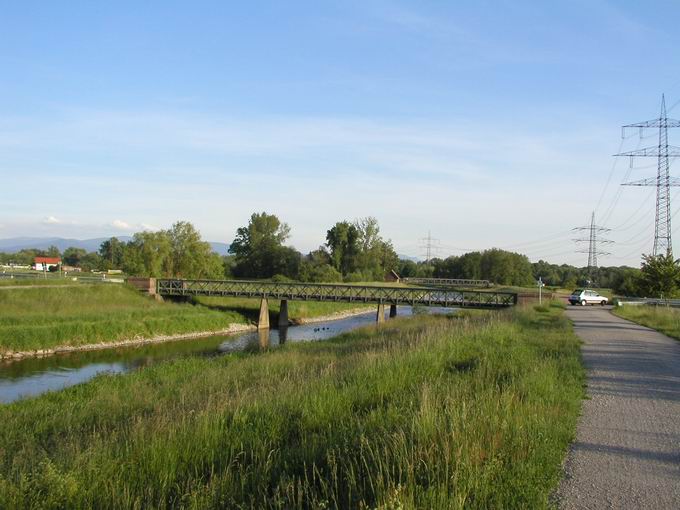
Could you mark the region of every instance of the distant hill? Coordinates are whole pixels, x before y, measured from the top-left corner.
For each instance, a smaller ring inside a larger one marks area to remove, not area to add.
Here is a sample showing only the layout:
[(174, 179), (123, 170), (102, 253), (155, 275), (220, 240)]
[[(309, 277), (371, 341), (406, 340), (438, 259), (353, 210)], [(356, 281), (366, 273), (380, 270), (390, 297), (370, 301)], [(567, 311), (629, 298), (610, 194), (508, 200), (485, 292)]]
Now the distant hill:
[(213, 250), (217, 253), (221, 255), (227, 255), (230, 244), (219, 242), (209, 242)]
[[(111, 237), (105, 237), (81, 240), (77, 239), (59, 238), (55, 237), (51, 238), (17, 237), (16, 238), (0, 239), (0, 252), (9, 253), (15, 253), (23, 249), (31, 249), (46, 250), (51, 246), (56, 246), (62, 252), (67, 248), (72, 247), (84, 249), (89, 252), (98, 251), (101, 244)], [(220, 255), (226, 255), (230, 245), (226, 243), (216, 242), (210, 242), (212, 249)], [(115, 236), (121, 241), (127, 242), (133, 238), (129, 236)]]

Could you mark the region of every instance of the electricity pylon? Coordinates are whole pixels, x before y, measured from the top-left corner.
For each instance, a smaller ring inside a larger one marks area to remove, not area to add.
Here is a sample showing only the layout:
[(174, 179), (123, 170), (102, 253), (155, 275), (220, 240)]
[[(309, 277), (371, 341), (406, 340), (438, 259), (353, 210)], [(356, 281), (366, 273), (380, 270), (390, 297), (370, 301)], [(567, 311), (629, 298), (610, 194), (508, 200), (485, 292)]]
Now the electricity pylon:
[(425, 249), (425, 254), (426, 258), (425, 262), (428, 263), (432, 258), (433, 251), (438, 250), (436, 245), (439, 241), (438, 239), (432, 238), (430, 230), (428, 232), (428, 236), (425, 238), (421, 238), (420, 241), (424, 243), (421, 248)]
[(610, 244), (614, 242), (607, 239), (601, 239), (597, 234), (609, 232), (612, 230), (595, 224), (595, 215), (593, 211), (591, 217), (591, 221), (589, 226), (576, 227), (572, 230), (577, 231), (586, 231), (589, 233), (587, 238), (574, 239), (574, 242), (579, 243), (588, 243), (588, 249), (581, 249), (577, 250), (577, 253), (588, 253), (588, 272), (591, 282), (594, 280), (594, 275), (598, 265), (598, 255), (610, 255), (610, 253), (598, 250), (598, 244)]
[(670, 164), (669, 158), (680, 156), (680, 147), (668, 145), (668, 128), (675, 128), (680, 127), (680, 121), (667, 118), (664, 94), (662, 95), (661, 110), (659, 118), (643, 122), (622, 126), (622, 137), (625, 137), (626, 128), (638, 128), (642, 139), (643, 130), (647, 128), (659, 128), (659, 141), (657, 147), (650, 147), (617, 154), (614, 156), (629, 156), (632, 168), (634, 157), (656, 157), (658, 161), (657, 178), (649, 178), (621, 184), (627, 186), (653, 186), (657, 187), (656, 198), (656, 211), (653, 256), (664, 254), (672, 256), (673, 252), (671, 234), (671, 204), (670, 187), (680, 186), (680, 179), (669, 176)]

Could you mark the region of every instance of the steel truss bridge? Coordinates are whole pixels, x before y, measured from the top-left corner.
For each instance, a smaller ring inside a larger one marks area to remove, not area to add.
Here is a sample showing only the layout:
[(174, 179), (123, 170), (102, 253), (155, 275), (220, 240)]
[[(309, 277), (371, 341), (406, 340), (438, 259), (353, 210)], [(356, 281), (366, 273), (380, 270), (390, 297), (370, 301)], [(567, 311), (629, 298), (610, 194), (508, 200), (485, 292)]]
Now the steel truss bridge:
[(425, 285), (433, 285), (443, 287), (485, 287), (487, 288), (491, 286), (491, 282), (488, 280), (460, 279), (438, 278), (423, 278), (408, 277), (400, 279), (401, 281), (408, 284)]
[(484, 309), (503, 309), (517, 304), (517, 294), (505, 292), (466, 290), (457, 290), (444, 288), (420, 287), (361, 286), (336, 284), (288, 283), (250, 281), (189, 280), (173, 279), (156, 279), (156, 293), (163, 297), (200, 296), (248, 297), (262, 299), (261, 303), (259, 327), (269, 327), (267, 307), (267, 299), (277, 299), (282, 301), (280, 317), (280, 324), (288, 322), (287, 311), (287, 300), (327, 301), (357, 303), (373, 303), (378, 305), (377, 321), (384, 321), (384, 305), (391, 305), (390, 316), (395, 316), (397, 305), (416, 305), (446, 307)]

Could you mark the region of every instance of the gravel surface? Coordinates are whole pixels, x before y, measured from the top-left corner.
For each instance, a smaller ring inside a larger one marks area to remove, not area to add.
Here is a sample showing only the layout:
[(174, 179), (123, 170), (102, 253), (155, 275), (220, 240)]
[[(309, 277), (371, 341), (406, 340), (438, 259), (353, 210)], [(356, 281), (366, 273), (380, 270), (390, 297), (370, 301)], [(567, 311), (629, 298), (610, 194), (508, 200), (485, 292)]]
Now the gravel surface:
[(565, 474), (554, 500), (561, 509), (610, 509), (617, 508), (680, 509), (680, 342), (647, 328), (612, 315), (606, 307), (569, 307), (568, 315), (574, 322), (575, 331), (584, 342), (582, 351), (588, 377), (588, 400), (584, 401), (583, 411), (577, 430), (577, 436), (565, 461)]

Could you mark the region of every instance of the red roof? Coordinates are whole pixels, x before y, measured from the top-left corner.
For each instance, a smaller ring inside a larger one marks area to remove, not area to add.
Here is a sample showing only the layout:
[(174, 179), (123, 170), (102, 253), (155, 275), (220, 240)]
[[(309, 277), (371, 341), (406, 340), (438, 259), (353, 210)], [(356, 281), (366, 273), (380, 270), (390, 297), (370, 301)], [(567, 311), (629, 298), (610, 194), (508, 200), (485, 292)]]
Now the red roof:
[(35, 257), (35, 263), (50, 264), (57, 264), (61, 263), (61, 259), (57, 257)]

